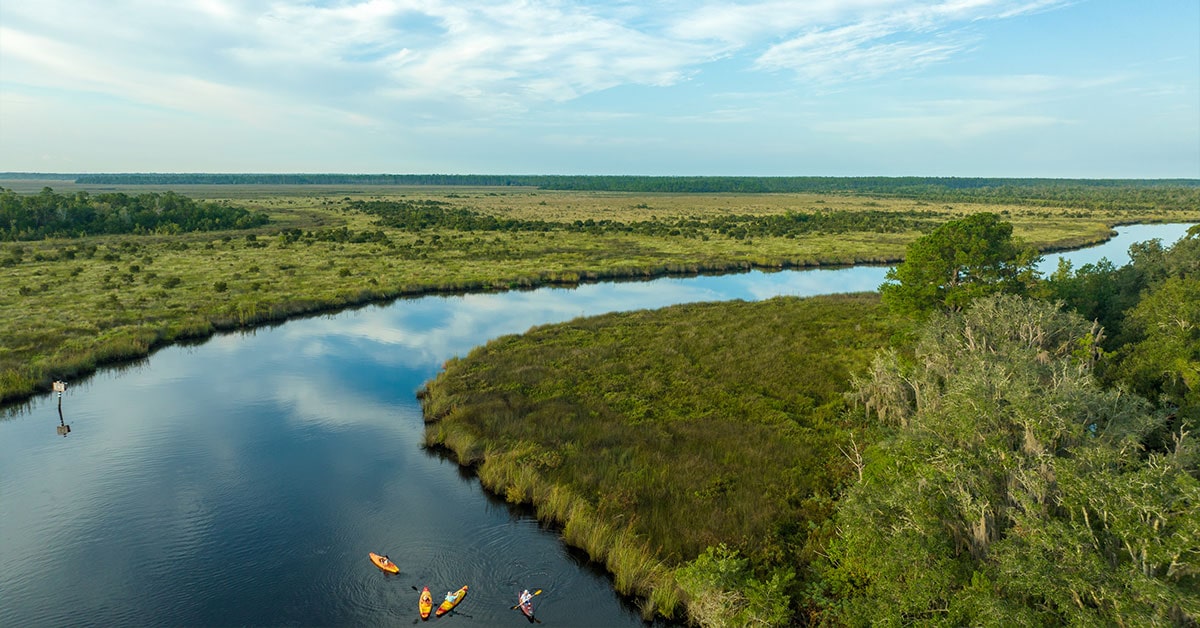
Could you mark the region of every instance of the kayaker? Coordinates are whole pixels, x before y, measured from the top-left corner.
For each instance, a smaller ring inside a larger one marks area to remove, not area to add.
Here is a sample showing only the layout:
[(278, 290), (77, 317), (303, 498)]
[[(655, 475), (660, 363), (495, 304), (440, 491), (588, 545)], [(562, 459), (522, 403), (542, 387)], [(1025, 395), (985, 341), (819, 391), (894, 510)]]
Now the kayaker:
[(532, 599), (533, 595), (526, 589), (519, 595), (519, 600), (522, 605)]

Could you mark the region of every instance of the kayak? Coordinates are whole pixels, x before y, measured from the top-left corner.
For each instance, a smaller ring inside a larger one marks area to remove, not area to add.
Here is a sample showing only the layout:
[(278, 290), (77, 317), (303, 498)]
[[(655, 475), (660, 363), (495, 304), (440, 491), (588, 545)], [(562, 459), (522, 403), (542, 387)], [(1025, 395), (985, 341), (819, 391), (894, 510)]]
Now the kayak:
[[(534, 611), (532, 601), (533, 596), (529, 594), (528, 589), (518, 596), (518, 605), (517, 605), (525, 616), (532, 620), (534, 619)], [(525, 598), (523, 602), (521, 598)]]
[(423, 620), (427, 619), (431, 612), (433, 605), (433, 599), (428, 587), (426, 585), (420, 593), (419, 606), (419, 610), (420, 616)]
[(439, 606), (435, 612), (435, 617), (440, 617), (454, 608), (460, 603), (467, 592), (469, 586), (465, 585), (457, 591), (447, 594), (444, 600)]
[(377, 554), (373, 552), (369, 552), (369, 557), (373, 564), (386, 572), (392, 573), (394, 574), (400, 571), (399, 567), (386, 556)]

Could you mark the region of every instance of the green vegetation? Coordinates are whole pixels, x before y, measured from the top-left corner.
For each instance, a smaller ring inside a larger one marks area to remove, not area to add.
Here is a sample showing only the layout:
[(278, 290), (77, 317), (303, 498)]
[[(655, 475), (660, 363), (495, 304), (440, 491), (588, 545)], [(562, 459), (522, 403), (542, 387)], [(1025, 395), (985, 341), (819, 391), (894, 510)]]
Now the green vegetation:
[[(1107, 331), (1102, 343), (1105, 350), (1113, 353), (1113, 359), (1101, 365), (1099, 373), (1106, 385), (1134, 391), (1169, 413), (1171, 432), (1183, 426), (1200, 426), (1200, 297), (1200, 228), (1193, 227), (1186, 238), (1168, 248), (1155, 241), (1135, 245), (1131, 250), (1131, 263), (1118, 269), (1108, 265), (1086, 265), (1077, 271), (1064, 264), (1048, 281), (1046, 293), (1051, 298), (1061, 299), (1088, 319), (1097, 320)], [(1159, 433), (1160, 438), (1169, 438), (1168, 434)]]
[(915, 177), (812, 177), (509, 175), (388, 174), (364, 175), (328, 174), (133, 173), (80, 175), (73, 177), (79, 184), (130, 185), (368, 185), (506, 187), (516, 186), (555, 190), (641, 193), (738, 194), (795, 193), (847, 194), (918, 199), (941, 202), (1004, 203), (1058, 207), (1083, 207), (1096, 208), (1126, 206), (1154, 208), (1200, 209), (1200, 181), (1192, 179), (1164, 180), (963, 178)]
[(1200, 484), (1195, 445), (1180, 432), (1176, 448), (1145, 450), (1148, 437), (1167, 426), (1164, 414), (1151, 412), (1143, 399), (1099, 386), (1091, 371), (1098, 352), (1099, 328), (1051, 303), (1000, 294), (977, 302), (963, 312), (933, 319), (924, 328), (911, 363), (883, 358), (855, 390), (890, 434), (864, 452), (860, 479), (841, 498), (834, 521), (840, 535), (830, 543), (823, 583), (831, 623), (866, 626), (878, 623), (933, 623), (949, 625), (1165, 625), (1200, 616), (1200, 509)]
[[(12, 237), (35, 237), (39, 228), (5, 225), (10, 237), (0, 249), (0, 400), (7, 401), (47, 389), (54, 379), (75, 379), (107, 362), (140, 357), (161, 344), (339, 307), (422, 293), (504, 289), (680, 273), (891, 262), (901, 259), (907, 245), (945, 221), (991, 212), (1012, 223), (1014, 236), (1043, 251), (1103, 241), (1116, 223), (1200, 220), (1200, 211), (1186, 209), (1190, 187), (1117, 185), (1130, 202), (1106, 209), (1048, 209), (1040, 205), (981, 203), (945, 205), (919, 200), (856, 195), (835, 186), (820, 194), (670, 194), (552, 191), (510, 187), (412, 187), (349, 185), (192, 185), (179, 188), (90, 186), (62, 179), (7, 179), (4, 197), (19, 205), (94, 206), (98, 216), (117, 216), (118, 234), (86, 235), (88, 230), (66, 225), (39, 233), (63, 236), (16, 242)], [(1169, 188), (1183, 200), (1156, 208), (1132, 203), (1137, 193), (1157, 194)], [(167, 221), (144, 208), (167, 205), (185, 209)], [(1098, 202), (1110, 193), (1106, 187), (1084, 188)], [(109, 196), (130, 207), (111, 214)], [(219, 211), (220, 219), (204, 223), (208, 211)], [(231, 227), (217, 231), (187, 231), (222, 225)], [(58, 209), (42, 223), (60, 220)], [(60, 192), (44, 190), (51, 181)]]
[[(1047, 280), (1032, 282), (1023, 243), (1041, 251), (1099, 242), (1117, 223), (1200, 220), (1197, 182), (1102, 182), (922, 179), (690, 181), (683, 178), (557, 181), (558, 185), (641, 185), (668, 190), (715, 184), (723, 193), (571, 192), (509, 187), (402, 188), (325, 180), (325, 187), (192, 186), (196, 201), (166, 189), (129, 194), (86, 187), (79, 178), (60, 195), (24, 178), (29, 195), (3, 191), (5, 207), (14, 208), (0, 252), (0, 401), (18, 398), (114, 361), (140, 357), (164, 343), (355, 304), (435, 291), (487, 290), (670, 273), (892, 261), (910, 254), (890, 283), (916, 299), (863, 295), (688, 306), (586, 319), (497, 340), (448, 366), (422, 394), (430, 419), (426, 439), (476, 466), (484, 483), (510, 500), (526, 502), (614, 572), (617, 589), (643, 597), (647, 614), (681, 614), (702, 625), (853, 623), (868, 617), (898, 623), (1188, 623), (1197, 617), (1198, 460), (1193, 434), (1200, 418), (1200, 231), (1170, 249), (1151, 243), (1135, 249), (1131, 266), (1063, 267)], [(737, 185), (764, 182), (804, 192), (729, 194)], [(906, 313), (929, 317), (920, 329)]]
[[(463, 359), (452, 360), (422, 395), (428, 422), (427, 443), (453, 449), (461, 463), (476, 466), (483, 484), (509, 500), (534, 503), (540, 517), (563, 525), (566, 540), (583, 548), (614, 571), (619, 590), (648, 598), (657, 612), (672, 613), (671, 601), (721, 584), (695, 581), (711, 569), (694, 567), (694, 579), (679, 593), (671, 571), (723, 542), (728, 547), (712, 561), (737, 561), (735, 552), (753, 563), (728, 576), (772, 590), (792, 581), (794, 570), (813, 559), (813, 527), (829, 516), (832, 498), (848, 471), (837, 450), (851, 439), (842, 413), (852, 372), (863, 369), (877, 350), (908, 324), (885, 313), (876, 294), (808, 299), (784, 298), (752, 303), (700, 304), (582, 319), (492, 341)], [(631, 572), (619, 559), (630, 554), (638, 557)], [(773, 594), (773, 604), (788, 597)]]
[(147, 193), (131, 196), (120, 192), (91, 195), (86, 192), (65, 195), (57, 194), (47, 186), (38, 195), (22, 196), (0, 187), (0, 239), (5, 240), (40, 240), (48, 238), (68, 238), (107, 234), (171, 234), (195, 231), (211, 231), (257, 227), (267, 223), (269, 218), (264, 213), (252, 214), (245, 209), (216, 203), (201, 203), (173, 193)]
[(692, 216), (661, 219), (641, 220), (629, 223), (607, 218), (561, 222), (498, 217), (432, 200), (405, 201), (354, 201), (350, 207), (379, 217), (377, 224), (410, 231), (429, 229), (450, 229), (464, 231), (511, 231), (534, 232), (566, 231), (593, 235), (616, 234), (633, 234), (660, 237), (706, 238), (716, 235), (726, 235), (735, 239), (770, 237), (794, 238), (799, 235), (815, 233), (834, 234), (855, 232), (876, 233), (901, 233), (931, 229), (940, 215), (936, 212), (833, 211), (793, 212), (761, 216), (752, 215)]
[(904, 262), (889, 270), (886, 283), (880, 287), (883, 300), (891, 308), (904, 313), (921, 315), (936, 310), (958, 310), (977, 298), (998, 292), (1023, 293), (1035, 282), (1035, 264), (1040, 254), (1012, 238), (1012, 224), (1000, 221), (996, 214), (982, 213), (944, 224), (927, 236), (914, 241), (907, 249)]
[(747, 559), (741, 557), (722, 544), (709, 548), (695, 560), (680, 568), (675, 573), (676, 580), (689, 599), (688, 613), (691, 620), (705, 626), (787, 625), (790, 617), (788, 590), (793, 582), (793, 572), (777, 570), (767, 581), (756, 579)]
[[(1200, 449), (1193, 436), (1200, 419), (1200, 227), (1173, 248), (1151, 242), (1136, 249), (1130, 267), (1062, 268), (1046, 281), (1013, 283), (996, 273), (951, 308), (936, 308), (919, 327), (872, 295), (685, 306), (578, 320), (496, 340), (449, 364), (424, 393), (428, 444), (452, 449), (463, 464), (476, 465), (483, 484), (510, 500), (532, 502), (541, 518), (564, 525), (564, 536), (609, 566), (621, 590), (644, 597), (644, 612), (671, 615), (679, 602), (689, 620), (704, 626), (929, 624), (962, 625), (1193, 625), (1200, 614)], [(912, 246), (916, 249), (971, 233), (995, 244), (1009, 243), (1009, 232), (985, 216), (956, 221)], [(1114, 294), (1123, 306), (1113, 335), (1071, 310), (1098, 307)], [(969, 236), (942, 250), (985, 256), (998, 249)], [(967, 255), (967, 268), (987, 262)], [(931, 258), (935, 268), (955, 254)]]

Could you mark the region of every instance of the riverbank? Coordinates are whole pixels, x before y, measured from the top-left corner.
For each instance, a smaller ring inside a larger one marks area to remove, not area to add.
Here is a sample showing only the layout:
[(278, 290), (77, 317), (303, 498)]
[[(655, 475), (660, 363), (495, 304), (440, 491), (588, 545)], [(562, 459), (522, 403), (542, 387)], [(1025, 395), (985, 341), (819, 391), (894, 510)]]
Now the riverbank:
[(579, 231), (477, 232), (448, 229), (407, 230), (377, 225), (374, 217), (347, 209), (357, 199), (411, 199), (419, 196), (490, 215), (570, 225), (595, 220), (667, 220), (672, 216), (778, 216), (797, 211), (928, 213), (932, 222), (975, 211), (999, 210), (1014, 221), (1018, 235), (1048, 251), (1105, 241), (1117, 222), (1200, 219), (1200, 211), (1073, 210), (1054, 217), (1043, 207), (978, 205), (933, 208), (917, 201), (829, 195), (640, 195), (468, 189), (313, 190), (310, 196), (286, 196), (271, 190), (244, 190), (215, 186), (196, 196), (209, 198), (218, 193), (272, 217), (270, 226), (249, 230), (173, 235), (110, 236), (0, 244), (0, 338), (0, 402), (13, 402), (49, 390), (51, 381), (82, 379), (102, 366), (140, 358), (171, 343), (204, 339), (219, 331), (273, 324), (292, 318), (411, 296), (571, 285), (588, 282), (769, 269), (896, 263), (918, 231), (813, 233), (784, 237), (654, 235)]

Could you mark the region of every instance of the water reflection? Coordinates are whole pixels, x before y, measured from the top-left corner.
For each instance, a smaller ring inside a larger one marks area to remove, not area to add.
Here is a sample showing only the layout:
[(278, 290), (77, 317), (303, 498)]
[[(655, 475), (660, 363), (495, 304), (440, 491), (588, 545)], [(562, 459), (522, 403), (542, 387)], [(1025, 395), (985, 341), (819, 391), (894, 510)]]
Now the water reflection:
[(310, 320), (307, 324), (286, 326), (283, 332), (291, 346), (287, 349), (298, 360), (361, 360), (365, 358), (380, 368), (422, 370), (440, 366), (448, 357), (465, 355), (484, 340), (528, 330), (531, 326), (559, 322), (616, 311), (655, 309), (675, 304), (706, 301), (759, 300), (780, 295), (809, 296), (818, 294), (875, 290), (883, 280), (886, 267), (864, 267), (790, 272), (753, 271), (738, 275), (654, 279), (649, 281), (608, 284), (587, 284), (571, 288), (556, 288), (418, 299), (380, 307), (370, 307), (336, 319)]
[[(605, 571), (536, 520), (531, 511), (484, 494), (472, 472), (423, 447), (423, 421), (413, 393), (450, 359), (499, 336), (581, 316), (694, 302), (875, 290), (884, 278), (884, 266), (685, 278), (404, 300), (214, 337), (205, 343), (165, 348), (132, 368), (103, 370), (84, 382), (73, 383), (70, 412), (59, 409), (60, 429), (67, 433), (66, 412), (85, 425), (86, 438), (49, 439), (46, 417), (56, 399), (42, 396), (15, 407), (0, 427), (0, 626), (117, 625), (393, 625), (416, 616), (412, 585), (444, 590), (470, 584), (461, 625), (503, 625), (517, 620), (511, 602), (523, 587), (542, 587), (537, 616), (549, 625), (638, 626), (637, 608), (615, 594)], [(384, 547), (403, 570), (395, 578), (383, 578), (364, 554)], [(44, 570), (48, 549), (66, 564), (94, 565), (98, 570)]]
[(70, 426), (66, 424), (64, 419), (60, 400), (58, 407), (58, 415), (60, 419), (60, 425), (57, 429), (57, 433), (61, 436), (66, 437), (71, 431)]
[(60, 425), (57, 429), (57, 433), (61, 436), (66, 437), (70, 432), (70, 426), (65, 424), (65, 420), (63, 416), (62, 407), (62, 398), (66, 388), (66, 383), (61, 381), (56, 381), (52, 383), (52, 388), (58, 399), (58, 415), (60, 419)]
[(1164, 247), (1169, 247), (1186, 235), (1194, 223), (1173, 223), (1171, 224), (1149, 224), (1121, 226), (1116, 231), (1117, 235), (1104, 244), (1079, 250), (1056, 253), (1045, 255), (1037, 267), (1041, 273), (1048, 275), (1056, 271), (1060, 259), (1066, 259), (1071, 262), (1072, 268), (1077, 269), (1087, 264), (1096, 264), (1105, 258), (1118, 268), (1130, 262), (1129, 249), (1132, 244), (1158, 239)]

